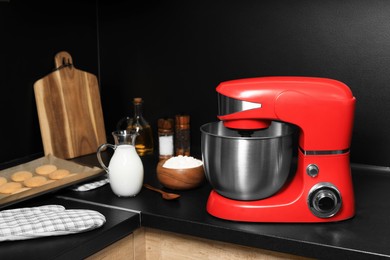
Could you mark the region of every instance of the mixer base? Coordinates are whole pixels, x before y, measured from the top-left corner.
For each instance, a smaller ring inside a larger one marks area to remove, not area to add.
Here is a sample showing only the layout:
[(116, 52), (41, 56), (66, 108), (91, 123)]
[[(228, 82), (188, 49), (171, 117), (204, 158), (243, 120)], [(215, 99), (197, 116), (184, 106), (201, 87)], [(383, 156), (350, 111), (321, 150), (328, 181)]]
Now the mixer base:
[(266, 199), (254, 201), (244, 201), (232, 200), (222, 196), (213, 190), (210, 194), (207, 204), (207, 209), (208, 213), (216, 217), (227, 220), (250, 222), (300, 223), (329, 222), (333, 222), (345, 220), (354, 217), (354, 211), (345, 211), (330, 218), (320, 218), (314, 215), (309, 209), (307, 205), (306, 198), (301, 197), (289, 203), (278, 203), (271, 205), (272, 197)]

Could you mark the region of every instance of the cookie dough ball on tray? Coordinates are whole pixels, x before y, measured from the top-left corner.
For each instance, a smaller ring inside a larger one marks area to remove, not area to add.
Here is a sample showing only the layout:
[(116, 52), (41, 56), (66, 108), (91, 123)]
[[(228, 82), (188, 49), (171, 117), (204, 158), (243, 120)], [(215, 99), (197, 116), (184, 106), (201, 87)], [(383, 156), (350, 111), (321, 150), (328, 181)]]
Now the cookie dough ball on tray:
[(55, 170), (55, 171), (50, 173), (49, 176), (50, 179), (57, 180), (67, 177), (69, 174), (70, 176), (70, 171), (65, 169), (57, 169), (59, 170)]
[(18, 171), (14, 173), (11, 175), (11, 179), (16, 182), (25, 181), (25, 180), (30, 178), (34, 175), (31, 172), (22, 170), (23, 171)]
[(4, 177), (0, 177), (0, 186), (8, 182), (6, 178)]
[(57, 166), (56, 166), (52, 164), (45, 164), (40, 166), (35, 169), (35, 172), (40, 175), (49, 175), (50, 173), (55, 171), (56, 169), (57, 171)]
[(0, 193), (5, 194), (10, 194), (15, 192), (22, 188), (22, 184), (17, 182), (8, 182), (0, 186)]
[(25, 186), (30, 188), (37, 187), (41, 186), (47, 183), (47, 178), (43, 176), (35, 176), (33, 177), (28, 179), (24, 181), (24, 184)]

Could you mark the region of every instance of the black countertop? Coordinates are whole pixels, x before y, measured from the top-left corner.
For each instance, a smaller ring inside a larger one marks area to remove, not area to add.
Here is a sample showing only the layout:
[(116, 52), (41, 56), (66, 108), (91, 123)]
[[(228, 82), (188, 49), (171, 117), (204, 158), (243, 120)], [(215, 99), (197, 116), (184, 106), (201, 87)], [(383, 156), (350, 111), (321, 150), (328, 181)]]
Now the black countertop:
[(44, 237), (35, 239), (14, 241), (6, 241), (0, 242), (0, 259), (4, 260), (9, 259), (62, 259), (66, 260), (73, 259), (82, 259), (93, 254), (120, 239), (130, 234), (136, 229), (140, 227), (139, 214), (137, 213), (92, 205), (85, 206), (87, 204), (57, 198), (52, 195), (46, 195), (35, 199), (12, 206), (15, 208), (24, 207), (32, 207), (51, 204), (62, 205), (67, 209), (88, 209), (95, 210), (103, 214), (106, 218), (106, 223), (101, 227), (94, 230), (76, 234), (58, 236)]
[[(221, 241), (297, 255), (322, 259), (363, 259), (390, 258), (390, 203), (386, 200), (388, 196), (387, 189), (390, 185), (390, 171), (386, 168), (363, 167), (356, 164), (353, 168), (353, 176), (356, 204), (356, 215), (352, 219), (340, 222), (303, 224), (251, 223), (229, 221), (216, 218), (207, 213), (205, 208), (211, 186), (206, 182), (197, 189), (176, 192), (182, 195), (179, 200), (171, 201), (166, 201), (162, 199), (160, 194), (143, 188), (137, 196), (132, 198), (120, 198), (114, 195), (108, 185), (92, 191), (80, 192), (65, 190), (52, 194), (50, 200), (65, 202), (71, 206), (80, 205), (84, 208), (98, 208), (109, 220), (102, 230), (89, 231), (91, 234), (81, 234), (59, 237), (46, 241), (52, 247), (59, 247), (72, 237), (76, 237), (88, 244), (94, 244), (95, 251), (102, 250), (105, 236), (97, 233), (109, 232), (113, 228), (112, 234), (118, 236), (117, 240), (130, 233), (140, 225), (147, 227)], [(157, 181), (155, 168), (157, 164), (157, 157), (143, 157), (145, 172), (145, 182), (158, 187), (162, 187)], [(28, 248), (39, 242), (32, 241), (13, 241), (1, 246), (0, 255), (5, 251), (8, 255), (19, 246)], [(77, 162), (89, 165), (97, 165), (96, 155), (92, 155), (73, 159)], [(131, 213), (126, 210), (140, 212), (140, 220)], [(41, 198), (40, 203), (47, 204), (50, 198)], [(45, 241), (45, 239), (36, 239), (35, 241)], [(53, 254), (53, 258), (62, 256)], [(124, 225), (129, 225), (124, 232)], [(121, 228), (123, 232), (115, 233)], [(111, 241), (116, 240), (111, 237)]]

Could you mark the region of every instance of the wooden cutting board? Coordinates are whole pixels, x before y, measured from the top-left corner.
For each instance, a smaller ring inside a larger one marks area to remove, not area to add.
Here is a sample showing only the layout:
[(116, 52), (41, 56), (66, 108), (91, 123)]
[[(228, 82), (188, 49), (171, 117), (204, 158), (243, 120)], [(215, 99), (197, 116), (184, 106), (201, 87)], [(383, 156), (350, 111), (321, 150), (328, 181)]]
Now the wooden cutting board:
[(59, 158), (66, 159), (73, 158), (88, 154), (95, 153), (99, 145), (106, 143), (106, 136), (98, 82), (96, 76), (90, 73), (75, 68), (71, 55), (67, 52), (63, 51), (56, 54), (54, 58), (55, 66), (55, 70), (51, 73), (35, 82), (34, 85), (34, 90), (44, 151), (45, 155), (51, 154)]

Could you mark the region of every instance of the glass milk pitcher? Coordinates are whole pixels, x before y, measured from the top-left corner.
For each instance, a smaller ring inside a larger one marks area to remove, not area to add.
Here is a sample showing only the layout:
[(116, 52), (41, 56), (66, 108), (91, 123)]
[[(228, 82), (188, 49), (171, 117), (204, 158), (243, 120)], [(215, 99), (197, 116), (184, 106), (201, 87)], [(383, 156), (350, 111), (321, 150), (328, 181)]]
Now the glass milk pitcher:
[[(112, 132), (113, 138), (114, 136), (115, 145), (113, 145), (108, 143), (100, 145), (97, 151), (97, 157), (100, 164), (104, 170), (108, 173), (110, 185), (113, 192), (120, 197), (129, 197), (136, 196), (140, 191), (143, 185), (144, 171), (142, 161), (137, 153), (134, 145), (137, 133), (124, 130), (122, 131), (116, 131)], [(103, 162), (101, 156), (101, 151), (105, 150), (107, 147), (113, 149), (114, 153), (110, 160), (108, 168)]]

